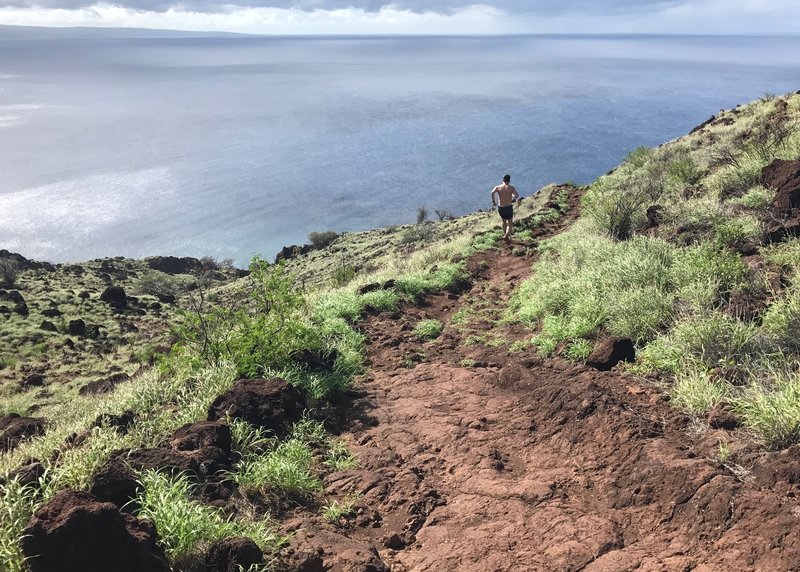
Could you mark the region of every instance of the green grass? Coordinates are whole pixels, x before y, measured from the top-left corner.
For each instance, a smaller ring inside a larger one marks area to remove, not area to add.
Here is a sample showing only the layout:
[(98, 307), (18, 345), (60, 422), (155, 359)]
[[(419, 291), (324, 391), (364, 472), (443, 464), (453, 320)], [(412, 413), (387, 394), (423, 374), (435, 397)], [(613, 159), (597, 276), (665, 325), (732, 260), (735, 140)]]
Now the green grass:
[(20, 542), (24, 529), (41, 500), (35, 487), (22, 485), (15, 480), (0, 487), (0, 557), (1, 569), (5, 572), (27, 572), (27, 567), (24, 563), (24, 557), (20, 548)]
[(275, 554), (284, 541), (275, 531), (272, 522), (264, 518), (250, 521), (233, 519), (218, 509), (200, 503), (191, 499), (193, 485), (186, 476), (171, 477), (155, 471), (147, 471), (140, 475), (141, 492), (136, 500), (140, 508), (137, 515), (153, 520), (157, 525), (159, 542), (176, 569), (198, 558), (209, 545), (222, 539), (245, 536), (255, 541), (266, 554)]
[(441, 321), (433, 319), (426, 319), (418, 322), (415, 326), (413, 331), (414, 335), (423, 340), (431, 340), (437, 338), (442, 333), (443, 325)]
[(312, 472), (313, 453), (308, 444), (296, 437), (281, 443), (266, 454), (245, 458), (233, 476), (234, 481), (246, 491), (289, 496), (295, 498), (307, 498), (322, 488), (322, 483)]
[(593, 344), (587, 340), (577, 339), (569, 343), (566, 350), (566, 356), (573, 361), (584, 361), (589, 358), (594, 348)]
[(320, 508), (320, 514), (329, 521), (333, 523), (339, 523), (342, 519), (355, 515), (355, 505), (358, 501), (358, 496), (352, 496), (342, 501), (336, 500), (335, 499), (327, 502)]
[(326, 454), (324, 464), (333, 471), (343, 471), (355, 468), (358, 464), (357, 459), (349, 450), (344, 442), (339, 440), (335, 440), (330, 442), (329, 448)]

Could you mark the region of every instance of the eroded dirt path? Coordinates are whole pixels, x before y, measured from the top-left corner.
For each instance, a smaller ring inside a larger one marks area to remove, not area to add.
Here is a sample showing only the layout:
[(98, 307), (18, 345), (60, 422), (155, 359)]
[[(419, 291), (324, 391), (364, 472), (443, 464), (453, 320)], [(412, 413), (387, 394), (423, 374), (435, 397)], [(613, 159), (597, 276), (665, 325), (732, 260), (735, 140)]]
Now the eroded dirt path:
[[(371, 372), (352, 404), (356, 416), (343, 436), (361, 461), (358, 469), (332, 474), (326, 481), (326, 494), (338, 497), (359, 494), (360, 515), (350, 527), (302, 523), (294, 544), (323, 555), (326, 568), (335, 570), (452, 571), (625, 571), (800, 570), (800, 520), (794, 487), (800, 473), (796, 453), (762, 456), (741, 479), (707, 453), (718, 434), (709, 430), (700, 438), (689, 438), (690, 420), (670, 409), (656, 389), (620, 372), (599, 372), (558, 359), (541, 360), (532, 350), (510, 353), (506, 343), (522, 337), (513, 327), (494, 326), (489, 319), (531, 269), (531, 259), (503, 249), (486, 252), (469, 263), (479, 278), (470, 293), (431, 296), (425, 305), (371, 318), (367, 327), (370, 343)], [(422, 345), (411, 332), (415, 321), (435, 317), (448, 324), (440, 338)], [(473, 310), (468, 326), (449, 324), (453, 315), (467, 306)], [(483, 343), (467, 344), (477, 332)], [(492, 339), (507, 341), (492, 348)]]

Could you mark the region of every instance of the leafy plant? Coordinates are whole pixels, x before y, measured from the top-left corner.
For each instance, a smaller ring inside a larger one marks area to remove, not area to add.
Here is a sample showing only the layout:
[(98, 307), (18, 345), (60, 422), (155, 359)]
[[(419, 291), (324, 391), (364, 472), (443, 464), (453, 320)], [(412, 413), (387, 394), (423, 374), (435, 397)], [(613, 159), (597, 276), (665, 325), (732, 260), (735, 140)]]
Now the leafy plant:
[(423, 320), (417, 323), (413, 331), (416, 336), (422, 339), (428, 340), (437, 338), (441, 333), (443, 329), (443, 325), (441, 321), (433, 319), (429, 319), (427, 320)]

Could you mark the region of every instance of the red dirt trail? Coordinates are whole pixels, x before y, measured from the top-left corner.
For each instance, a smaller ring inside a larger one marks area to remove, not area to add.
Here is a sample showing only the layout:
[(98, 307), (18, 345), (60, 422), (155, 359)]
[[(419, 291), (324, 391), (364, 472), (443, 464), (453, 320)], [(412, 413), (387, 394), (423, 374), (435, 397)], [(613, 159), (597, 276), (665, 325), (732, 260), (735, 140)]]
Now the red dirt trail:
[[(339, 498), (359, 494), (359, 517), (339, 527), (311, 517), (288, 525), (296, 531), (291, 550), (301, 554), (316, 551), (324, 556), (325, 569), (348, 571), (362, 570), (483, 572), (502, 571), (800, 571), (800, 519), (795, 482), (800, 483), (799, 452), (750, 455), (748, 466), (731, 469), (713, 458), (718, 440), (743, 441), (737, 434), (708, 428), (669, 408), (657, 387), (620, 371), (600, 372), (559, 359), (540, 359), (533, 349), (510, 353), (508, 344), (523, 337), (521, 327), (494, 325), (511, 293), (531, 270), (532, 258), (508, 247), (479, 254), (469, 264), (477, 276), (473, 289), (459, 296), (435, 295), (421, 305), (369, 318), (367, 325), (371, 370), (350, 406), (356, 411), (342, 436), (360, 461), (358, 469), (331, 474), (324, 482), (327, 496)], [(411, 331), (415, 322), (426, 317), (441, 319), (447, 326), (439, 339), (422, 344)], [(576, 216), (579, 195), (574, 193), (570, 216), (541, 233), (556, 233)], [(461, 308), (474, 309), (467, 325), (453, 326), (449, 319)], [(477, 333), (485, 343), (466, 344)], [(486, 345), (493, 338), (506, 342)]]

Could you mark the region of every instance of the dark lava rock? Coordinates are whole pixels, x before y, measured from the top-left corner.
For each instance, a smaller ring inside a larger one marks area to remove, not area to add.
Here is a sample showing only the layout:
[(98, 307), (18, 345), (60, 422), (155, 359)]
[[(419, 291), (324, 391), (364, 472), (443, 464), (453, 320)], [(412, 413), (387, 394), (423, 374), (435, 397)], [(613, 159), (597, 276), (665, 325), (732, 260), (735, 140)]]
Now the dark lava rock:
[(175, 295), (171, 294), (157, 294), (157, 297), (161, 303), (171, 304), (175, 303), (176, 299)]
[(772, 242), (779, 242), (790, 236), (800, 236), (800, 158), (793, 160), (777, 160), (762, 169), (761, 181), (764, 186), (775, 189), (779, 191), (772, 205), (773, 217), (782, 222), (767, 229), (768, 239)]
[(39, 374), (30, 374), (21, 382), (20, 386), (23, 390), (27, 390), (36, 387), (41, 387), (45, 385), (45, 380), (43, 375)]
[(94, 475), (90, 491), (99, 501), (112, 503), (120, 509), (124, 507), (128, 509), (132, 508), (130, 504), (132, 500), (136, 498), (138, 487), (137, 477), (127, 464), (118, 458), (114, 458), (107, 461)]
[(276, 435), (281, 436), (289, 432), (293, 423), (299, 419), (305, 406), (303, 398), (298, 391), (281, 378), (270, 379), (245, 379), (237, 381), (231, 389), (217, 398), (210, 406), (208, 420), (224, 419), (228, 416), (246, 421), (253, 425), (273, 431)]
[(275, 261), (275, 265), (282, 261), (286, 261), (311, 252), (313, 249), (312, 245), (307, 244), (301, 246), (297, 245), (285, 246), (276, 254)]
[(6, 301), (13, 304), (13, 312), (14, 312), (24, 317), (29, 314), (29, 310), (24, 298), (17, 290), (12, 290), (8, 291), (4, 290), (0, 290), (0, 301)]
[(139, 329), (136, 325), (131, 322), (120, 322), (120, 330), (123, 334), (128, 333), (135, 333), (139, 331)]
[(358, 290), (358, 293), (363, 295), (364, 294), (382, 289), (381, 283), (370, 283), (360, 287)]
[(157, 470), (175, 475), (182, 473), (188, 473), (199, 474), (199, 465), (191, 455), (164, 447), (159, 448), (139, 449), (127, 452), (122, 452), (112, 457), (125, 461), (133, 468), (137, 470)]
[(21, 544), (30, 572), (62, 572), (69, 571), (92, 572), (169, 572), (169, 567), (163, 553), (157, 545), (157, 537), (154, 525), (149, 521), (137, 519), (130, 515), (124, 514), (112, 503), (100, 502), (89, 493), (68, 490), (59, 492), (55, 497), (37, 510), (23, 533)]
[(33, 270), (44, 269), (50, 272), (54, 271), (55, 267), (50, 263), (43, 263), (31, 260), (26, 258), (20, 254), (11, 252), (3, 248), (0, 252), (0, 259), (10, 259), (17, 263), (18, 267), (23, 270)]
[(230, 429), (225, 421), (205, 421), (185, 425), (175, 431), (168, 441), (172, 448), (179, 451), (194, 451), (210, 447), (217, 447), (227, 455), (231, 454), (232, 437)]
[(57, 308), (47, 308), (41, 312), (43, 316), (51, 318), (59, 317), (63, 315), (63, 313)]
[(45, 420), (41, 418), (24, 417), (13, 413), (0, 418), (0, 451), (9, 451), (14, 449), (21, 441), (34, 436), (43, 435), (45, 432)]
[(188, 274), (198, 272), (202, 270), (202, 263), (197, 258), (185, 257), (180, 258), (169, 256), (161, 256), (157, 257), (148, 258), (147, 262), (150, 268), (156, 270), (169, 274)]
[(252, 565), (262, 564), (264, 560), (263, 553), (253, 540), (246, 538), (228, 538), (219, 541), (212, 545), (205, 559), (206, 569), (210, 572), (236, 572), (249, 569)]
[(86, 323), (81, 319), (77, 319), (75, 320), (71, 320), (68, 325), (68, 333), (71, 335), (84, 336), (86, 332)]
[(635, 346), (629, 338), (611, 337), (598, 342), (587, 362), (589, 366), (602, 371), (607, 371), (622, 361), (631, 362), (635, 362)]
[(102, 293), (100, 297), (101, 301), (105, 302), (115, 310), (120, 311), (124, 310), (128, 304), (128, 298), (123, 288), (118, 286), (108, 286)]
[(57, 327), (52, 322), (45, 320), (40, 324), (40, 329), (44, 331), (57, 332)]
[(708, 413), (707, 418), (707, 422), (711, 428), (718, 429), (732, 430), (737, 428), (740, 424), (739, 420), (732, 411), (721, 406), (717, 406)]
[(131, 410), (127, 410), (117, 416), (109, 413), (104, 413), (98, 416), (91, 427), (108, 427), (117, 429), (119, 433), (126, 434), (135, 421), (136, 417), (136, 413)]
[(37, 461), (33, 461), (8, 474), (8, 481), (17, 480), (21, 485), (38, 486), (41, 479), (45, 476), (46, 472), (44, 465)]
[(90, 382), (79, 389), (79, 395), (100, 394), (104, 394), (112, 392), (117, 385), (129, 380), (130, 376), (126, 373), (120, 372), (104, 378)]
[(78, 295), (78, 297), (85, 300), (90, 298), (90, 293), (87, 291), (81, 291)]

